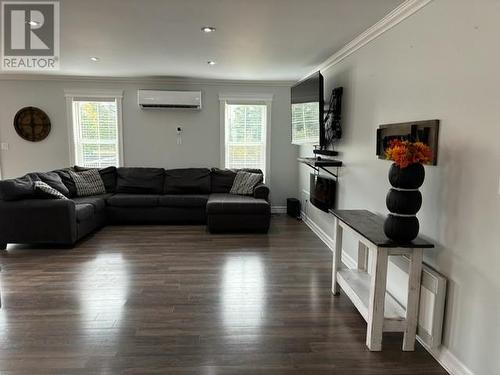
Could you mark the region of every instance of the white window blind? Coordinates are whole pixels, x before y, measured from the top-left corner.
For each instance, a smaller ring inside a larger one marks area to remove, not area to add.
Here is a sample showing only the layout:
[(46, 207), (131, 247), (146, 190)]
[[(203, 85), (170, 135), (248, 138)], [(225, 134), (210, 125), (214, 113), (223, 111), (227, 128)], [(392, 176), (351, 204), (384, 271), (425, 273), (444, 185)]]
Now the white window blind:
[(310, 103), (304, 103), (292, 104), (292, 143), (298, 144), (307, 143), (319, 143), (319, 106), (317, 102), (312, 102)]
[(120, 165), (120, 147), (118, 125), (118, 108), (116, 99), (104, 99), (100, 100), (96, 99), (83, 100), (73, 99), (73, 127), (75, 160), (78, 165), (91, 168), (100, 168)]
[(225, 104), (225, 167), (233, 169), (240, 168), (250, 168), (261, 169), (266, 175), (266, 145), (267, 123), (267, 105), (240, 104)]

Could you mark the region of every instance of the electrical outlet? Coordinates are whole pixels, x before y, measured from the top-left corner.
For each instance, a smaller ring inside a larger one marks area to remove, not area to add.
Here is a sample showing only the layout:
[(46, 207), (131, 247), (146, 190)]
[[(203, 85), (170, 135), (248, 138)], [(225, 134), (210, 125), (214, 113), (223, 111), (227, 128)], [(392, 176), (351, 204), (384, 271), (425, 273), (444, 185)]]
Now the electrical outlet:
[(2, 151), (6, 151), (9, 150), (9, 144), (5, 142), (1, 142), (3, 143), (0, 143), (0, 148)]

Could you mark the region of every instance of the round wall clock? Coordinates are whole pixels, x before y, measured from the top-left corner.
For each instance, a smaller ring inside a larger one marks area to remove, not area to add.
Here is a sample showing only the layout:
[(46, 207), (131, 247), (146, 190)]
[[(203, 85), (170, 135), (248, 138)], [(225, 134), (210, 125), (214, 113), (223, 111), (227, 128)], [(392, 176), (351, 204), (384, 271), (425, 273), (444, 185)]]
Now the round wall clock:
[(18, 111), (14, 119), (14, 126), (18, 135), (27, 141), (36, 142), (44, 140), (49, 135), (51, 128), (51, 123), (49, 118), (45, 112), (38, 108), (34, 107), (25, 107)]

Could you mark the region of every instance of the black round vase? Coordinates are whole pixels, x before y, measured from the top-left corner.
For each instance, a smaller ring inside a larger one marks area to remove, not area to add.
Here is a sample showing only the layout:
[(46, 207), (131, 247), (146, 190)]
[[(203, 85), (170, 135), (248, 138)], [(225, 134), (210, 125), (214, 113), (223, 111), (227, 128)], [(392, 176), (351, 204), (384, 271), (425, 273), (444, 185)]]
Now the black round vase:
[(384, 231), (387, 237), (397, 242), (409, 242), (417, 237), (419, 230), (419, 222), (415, 214), (421, 209), (422, 200), (422, 196), (418, 188), (423, 184), (425, 176), (425, 171), (423, 165), (419, 163), (412, 164), (405, 168), (400, 168), (394, 162), (389, 171), (389, 181), (394, 188), (390, 189), (386, 197), (386, 203), (387, 207), (390, 212), (384, 224)]

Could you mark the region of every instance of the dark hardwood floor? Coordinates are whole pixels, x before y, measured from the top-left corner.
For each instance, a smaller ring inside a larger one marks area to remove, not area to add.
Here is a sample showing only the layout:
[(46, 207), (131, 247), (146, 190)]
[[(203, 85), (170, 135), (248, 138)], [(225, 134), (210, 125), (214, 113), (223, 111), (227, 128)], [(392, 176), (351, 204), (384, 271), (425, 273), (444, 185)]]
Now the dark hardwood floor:
[(401, 335), (384, 335), (384, 352), (369, 352), (365, 345), (366, 324), (345, 295), (331, 296), (331, 251), (302, 223), (280, 216), (273, 218), (270, 235), (210, 235), (203, 226), (108, 226), (71, 249), (32, 248), (17, 246), (0, 253), (2, 306), (0, 310), (0, 374), (146, 374), (271, 374), (315, 375), (336, 374), (423, 374), (447, 374), (419, 344), (415, 352), (401, 353)]

